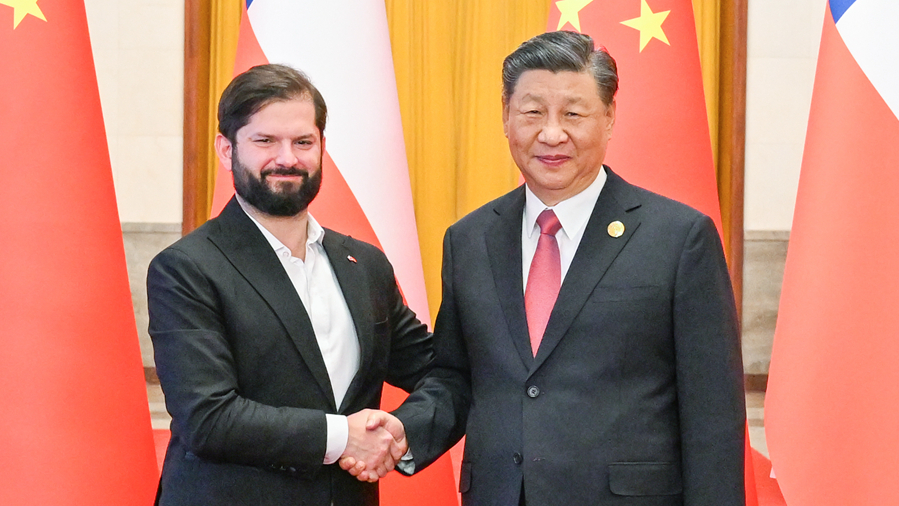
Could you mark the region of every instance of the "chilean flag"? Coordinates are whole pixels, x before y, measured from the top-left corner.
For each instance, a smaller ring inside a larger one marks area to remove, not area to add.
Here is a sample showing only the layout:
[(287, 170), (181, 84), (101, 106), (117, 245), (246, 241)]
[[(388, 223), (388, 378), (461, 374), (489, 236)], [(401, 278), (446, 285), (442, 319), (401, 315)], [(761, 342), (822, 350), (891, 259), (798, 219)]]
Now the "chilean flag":
[[(390, 259), (407, 303), (420, 318), (427, 319), (429, 315), (398, 100), (384, 0), (246, 0), (246, 7), (242, 18), (234, 71), (236, 75), (255, 65), (270, 63), (286, 64), (306, 73), (325, 98), (329, 114), (326, 130), (327, 148), (323, 158), (324, 179), (321, 190), (309, 210), (323, 225), (380, 247)], [(382, 480), (380, 490), (383, 505), (458, 505), (452, 466), (448, 454), (414, 477), (405, 479), (394, 472)], [(213, 202), (213, 215), (218, 214), (233, 194), (232, 176), (220, 167)], [(403, 392), (385, 385), (383, 409), (394, 409), (405, 397)]]
[[(415, 221), (385, 8), (384, 2), (370, 1), (246, 0), (246, 10), (241, 23), (234, 73), (239, 74), (253, 66), (266, 63), (284, 63), (306, 73), (323, 95), (328, 106), (327, 151), (323, 161), (324, 179), (321, 191), (309, 210), (323, 225), (381, 247), (390, 259), (409, 306), (421, 317), (429, 315)], [(233, 194), (231, 174), (221, 169), (217, 178), (212, 215), (218, 214)]]
[(899, 505), (899, 430), (895, 430), (899, 414), (899, 197), (899, 5), (895, 0), (830, 0), (826, 12), (798, 192), (773, 351), (766, 403), (766, 432), (773, 467), (784, 496), (789, 506), (841, 506), (850, 504)]

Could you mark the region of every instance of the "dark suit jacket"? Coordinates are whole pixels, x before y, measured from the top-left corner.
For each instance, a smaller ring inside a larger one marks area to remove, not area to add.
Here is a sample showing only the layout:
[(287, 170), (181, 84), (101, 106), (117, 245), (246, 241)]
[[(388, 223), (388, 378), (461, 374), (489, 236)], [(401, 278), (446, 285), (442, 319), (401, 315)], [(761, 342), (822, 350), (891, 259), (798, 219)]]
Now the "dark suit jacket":
[[(529, 505), (651, 505), (726, 506), (744, 504), (744, 403), (737, 320), (731, 286), (719, 238), (712, 220), (691, 208), (629, 184), (607, 169), (608, 177), (565, 278), (536, 357), (530, 351), (523, 296), (521, 250), (522, 214), (526, 196), (522, 187), (478, 209), (448, 229), (444, 243), (443, 298), (435, 329), (435, 368), (396, 413), (405, 424), (417, 470), (431, 462), (467, 431), (460, 487), (464, 505), (515, 505), (523, 487)], [(622, 237), (611, 237), (606, 226), (620, 220), (626, 228)]]
[(323, 466), (326, 443), (326, 413), (350, 414), (362, 409), (378, 407), (384, 380), (408, 391), (423, 375), (433, 358), (432, 342), (425, 328), (403, 302), (392, 269), (382, 252), (370, 245), (327, 229), (323, 244), (352, 315), (361, 348), (361, 365), (341, 405), (336, 407), (326, 368), (304, 307), (269, 243), (233, 199), (220, 215), (160, 253), (149, 266), (148, 283), (150, 326), (158, 374), (172, 420), (172, 437), (165, 460), (157, 503), (161, 505), (291, 505), (377, 505), (377, 486), (360, 483), (336, 465)]

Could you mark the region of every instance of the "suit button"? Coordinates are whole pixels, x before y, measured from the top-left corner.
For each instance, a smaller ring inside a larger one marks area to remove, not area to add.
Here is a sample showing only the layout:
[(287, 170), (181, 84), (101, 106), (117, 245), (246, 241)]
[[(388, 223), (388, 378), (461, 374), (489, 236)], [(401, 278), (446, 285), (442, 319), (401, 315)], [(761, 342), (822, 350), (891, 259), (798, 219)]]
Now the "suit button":
[(522, 463), (523, 459), (522, 455), (517, 452), (513, 454), (513, 460), (514, 464), (518, 465)]
[(540, 390), (537, 386), (533, 385), (528, 387), (527, 391), (527, 395), (531, 398), (535, 398), (539, 396), (540, 394)]

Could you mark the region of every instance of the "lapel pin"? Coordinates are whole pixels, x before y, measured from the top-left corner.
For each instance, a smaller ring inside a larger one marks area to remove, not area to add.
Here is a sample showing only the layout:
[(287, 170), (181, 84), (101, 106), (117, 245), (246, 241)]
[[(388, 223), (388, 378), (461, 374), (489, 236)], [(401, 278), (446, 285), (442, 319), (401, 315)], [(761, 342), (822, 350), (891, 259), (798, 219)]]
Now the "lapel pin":
[(347, 258), (350, 262), (355, 263), (357, 263), (357, 261), (352, 255), (348, 255)]
[(624, 224), (620, 221), (614, 221), (608, 225), (607, 230), (609, 235), (614, 238), (617, 238), (622, 236), (625, 230)]

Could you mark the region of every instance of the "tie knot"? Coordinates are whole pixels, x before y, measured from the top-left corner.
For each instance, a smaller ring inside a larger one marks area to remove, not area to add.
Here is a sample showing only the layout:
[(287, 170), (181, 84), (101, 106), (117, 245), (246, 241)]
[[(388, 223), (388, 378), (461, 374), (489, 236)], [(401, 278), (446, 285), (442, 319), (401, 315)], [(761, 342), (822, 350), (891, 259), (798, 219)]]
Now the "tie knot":
[(540, 229), (541, 233), (553, 236), (561, 229), (561, 224), (558, 218), (551, 209), (545, 209), (538, 217), (536, 221)]

